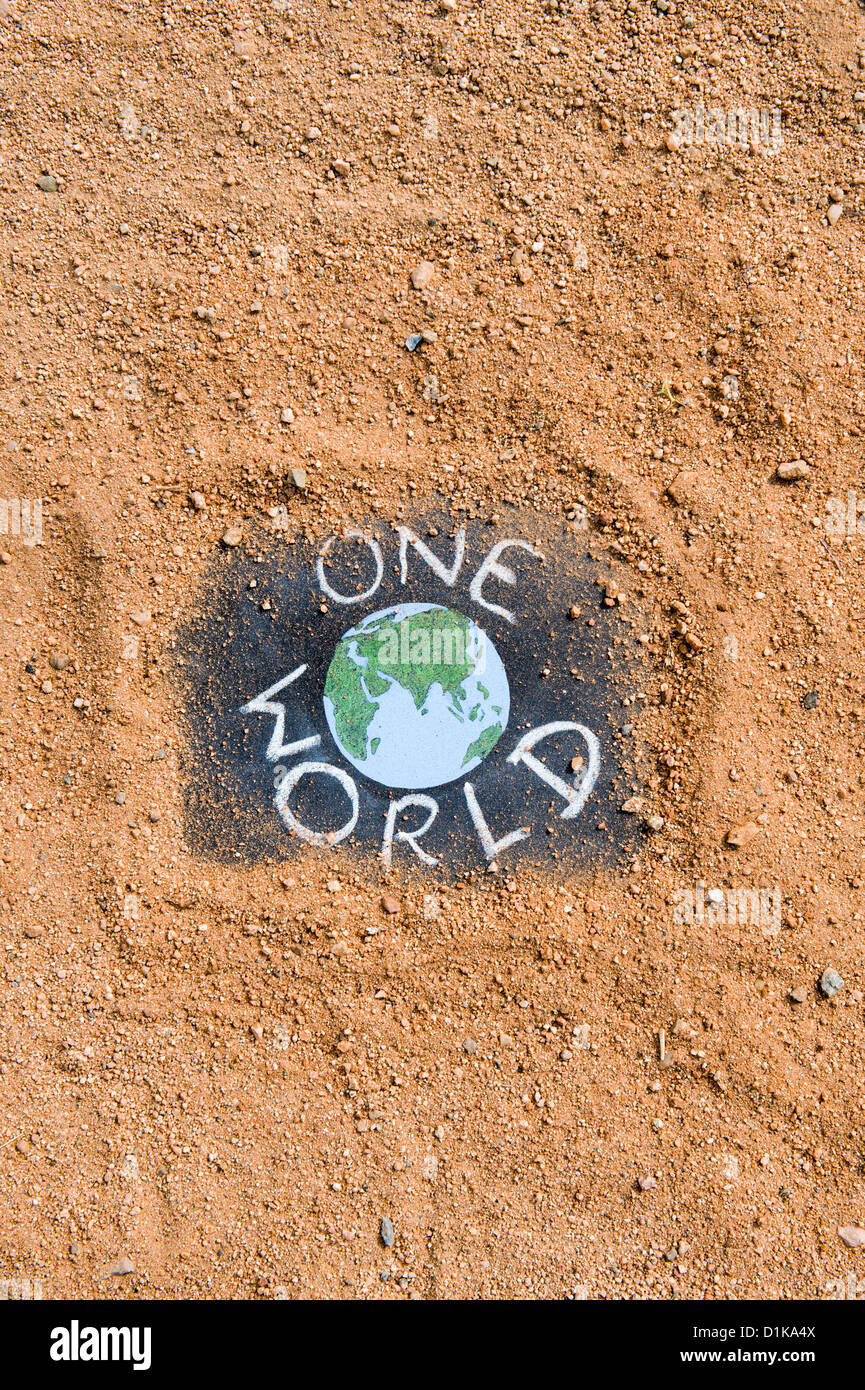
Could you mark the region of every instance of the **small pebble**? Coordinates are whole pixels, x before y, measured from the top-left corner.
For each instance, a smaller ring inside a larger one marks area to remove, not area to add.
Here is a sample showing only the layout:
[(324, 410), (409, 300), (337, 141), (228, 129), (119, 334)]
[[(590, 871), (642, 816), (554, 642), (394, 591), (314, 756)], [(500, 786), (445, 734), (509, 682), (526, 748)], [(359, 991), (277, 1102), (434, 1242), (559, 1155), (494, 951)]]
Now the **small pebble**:
[(289, 475), (292, 485), (299, 491), (305, 491), (308, 486), (308, 478), (305, 470), (298, 468), (292, 468)]
[(400, 911), (401, 905), (399, 900), (391, 896), (384, 896), (381, 900), (381, 907), (384, 912), (389, 915), (394, 915)]
[(748, 844), (759, 832), (759, 827), (753, 822), (747, 822), (732, 829), (727, 833), (726, 842), (731, 847), (739, 848)]
[(413, 333), (408, 336), (405, 341), (405, 346), (409, 352), (414, 352), (420, 345), (423, 340), (422, 334), (418, 333)]
[(37, 180), (37, 185), (42, 192), (57, 192), (59, 188), (58, 180), (52, 175), (48, 174), (43, 174)]
[(221, 539), (223, 545), (227, 548), (235, 548), (241, 544), (243, 537), (243, 533), (239, 527), (230, 527), (224, 533)]
[(828, 998), (834, 997), (844, 988), (844, 982), (841, 976), (835, 969), (830, 967), (825, 970), (820, 978), (820, 988), (822, 993)]
[(784, 481), (792, 481), (804, 479), (809, 476), (811, 470), (809, 465), (803, 460), (797, 459), (779, 464), (776, 471), (778, 479)]
[(812, 710), (817, 708), (818, 704), (818, 691), (810, 691), (805, 693), (802, 700), (803, 707), (807, 710)]
[(412, 271), (410, 277), (412, 285), (414, 289), (420, 291), (428, 287), (432, 280), (435, 272), (435, 266), (433, 262), (426, 260), (422, 260)]
[(391, 1248), (394, 1244), (394, 1229), (392, 1221), (389, 1217), (382, 1217), (380, 1224), (380, 1235), (383, 1245), (387, 1248)]

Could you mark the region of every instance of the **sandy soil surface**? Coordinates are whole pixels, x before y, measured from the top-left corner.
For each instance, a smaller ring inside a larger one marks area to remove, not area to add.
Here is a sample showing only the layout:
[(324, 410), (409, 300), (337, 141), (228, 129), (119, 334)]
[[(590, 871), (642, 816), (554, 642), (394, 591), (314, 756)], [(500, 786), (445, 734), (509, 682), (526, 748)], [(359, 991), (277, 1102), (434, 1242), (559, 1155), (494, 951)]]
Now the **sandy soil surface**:
[[(865, 1287), (862, 857), (865, 693), (862, 641), (865, 129), (865, 13), (851, 0), (779, 4), (657, 0), (402, 3), (0, 2), (0, 490), (7, 502), (0, 545), (0, 1279), (41, 1279), (45, 1296), (192, 1298), (717, 1298), (854, 1296)], [(281, 541), (444, 510), (454, 521), (494, 525), (512, 508), (567, 528), (622, 573), (621, 637), (646, 659), (633, 724), (640, 786), (641, 846), (611, 867), (474, 871), (457, 880), (379, 869), (373, 854), (306, 849), (256, 863), (204, 855), (186, 833), (191, 761), (179, 645), (209, 575), (283, 526)], [(27, 544), (13, 501), (43, 499), (40, 543)], [(749, 135), (730, 140), (728, 113), (743, 110)]]

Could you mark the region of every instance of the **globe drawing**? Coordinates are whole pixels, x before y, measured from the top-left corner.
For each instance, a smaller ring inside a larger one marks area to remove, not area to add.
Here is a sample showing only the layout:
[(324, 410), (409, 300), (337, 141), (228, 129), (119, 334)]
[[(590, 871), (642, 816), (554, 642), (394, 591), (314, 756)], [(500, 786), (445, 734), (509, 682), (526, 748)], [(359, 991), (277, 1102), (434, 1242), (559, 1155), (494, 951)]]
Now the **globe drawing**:
[(510, 707), (509, 685), (504, 666), (490, 639), (472, 620), (456, 611), (434, 604), (402, 603), (372, 614), (344, 634), (337, 645), (327, 674), (323, 701), (328, 727), (342, 754), (358, 772), (391, 788), (419, 790), (444, 784), (471, 772), (488, 756), (506, 730)]

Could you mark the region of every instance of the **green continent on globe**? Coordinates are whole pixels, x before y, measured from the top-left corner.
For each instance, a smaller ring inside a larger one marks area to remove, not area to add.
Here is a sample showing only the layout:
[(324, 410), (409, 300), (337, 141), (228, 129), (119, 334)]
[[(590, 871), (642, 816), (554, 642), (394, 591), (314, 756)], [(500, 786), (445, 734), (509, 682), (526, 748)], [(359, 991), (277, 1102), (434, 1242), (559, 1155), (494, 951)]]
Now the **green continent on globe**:
[(468, 748), (462, 763), (463, 767), (475, 757), (483, 759), (493, 750), (503, 731), (501, 724), (497, 723), (486, 728)]
[(368, 642), (370, 664), (374, 664), (379, 673), (391, 677), (410, 693), (418, 710), (423, 706), (433, 685), (438, 683), (450, 697), (459, 714), (467, 695), (462, 687), (464, 680), (474, 672), (476, 660), (469, 652), (469, 625), (467, 617), (445, 609), (433, 609), (410, 615), (397, 623), (386, 622)]
[[(465, 616), (446, 609), (434, 609), (411, 614), (397, 623), (387, 616), (339, 642), (329, 669), (324, 692), (332, 703), (337, 737), (345, 750), (360, 761), (366, 760), (368, 731), (379, 705), (378, 699), (394, 680), (410, 693), (418, 710), (422, 708), (433, 685), (438, 683), (451, 699), (451, 711), (461, 718), (466, 694), (462, 683), (475, 670), (476, 658), (468, 651), (469, 623)], [(472, 747), (477, 747), (493, 732), (489, 729)], [(493, 746), (502, 730), (497, 725), (498, 731), (486, 751)], [(356, 660), (350, 652), (355, 647)]]
[(332, 702), (338, 740), (348, 753), (361, 760), (366, 759), (367, 731), (379, 705), (367, 697), (361, 678), (365, 674), (349, 655), (346, 642), (339, 642), (329, 669), (325, 686), (325, 694)]

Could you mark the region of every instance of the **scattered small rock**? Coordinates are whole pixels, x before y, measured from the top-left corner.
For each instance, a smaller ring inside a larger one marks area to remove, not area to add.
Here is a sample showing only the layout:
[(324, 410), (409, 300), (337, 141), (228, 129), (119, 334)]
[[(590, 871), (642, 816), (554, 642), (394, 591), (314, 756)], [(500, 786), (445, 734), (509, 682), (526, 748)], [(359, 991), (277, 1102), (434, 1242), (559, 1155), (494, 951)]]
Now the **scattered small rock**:
[(238, 527), (229, 527), (224, 533), (221, 539), (223, 545), (227, 548), (236, 548), (241, 544), (243, 537), (242, 530)]
[(759, 832), (759, 827), (753, 822), (748, 822), (732, 828), (727, 834), (726, 843), (731, 847), (738, 848), (745, 847)]
[(838, 1233), (841, 1239), (848, 1248), (854, 1249), (865, 1246), (865, 1228), (850, 1225), (839, 1228)]
[(389, 915), (397, 914), (401, 908), (401, 904), (399, 900), (394, 897), (385, 895), (381, 900), (381, 907), (384, 912)]
[(428, 287), (432, 280), (435, 272), (435, 266), (433, 262), (426, 260), (422, 260), (412, 271), (410, 277), (412, 285), (414, 289), (420, 291)]
[(413, 333), (408, 336), (405, 341), (405, 346), (409, 352), (414, 352), (420, 345), (423, 341), (423, 337), (421, 333)]
[(804, 694), (802, 701), (803, 707), (807, 710), (817, 709), (819, 696), (817, 691), (809, 691)]
[(820, 978), (820, 988), (822, 993), (828, 998), (834, 997), (844, 988), (844, 980), (834, 968), (828, 967), (823, 973)]
[(136, 1273), (135, 1267), (132, 1261), (127, 1257), (123, 1255), (110, 1269), (108, 1274), (118, 1276), (125, 1276)]
[(686, 469), (678, 472), (666, 489), (668, 494), (677, 505), (690, 506), (695, 497), (698, 480), (697, 474), (694, 470)]
[(41, 191), (48, 193), (59, 191), (59, 183), (55, 176), (48, 174), (41, 174), (37, 180), (37, 185)]
[(394, 1244), (394, 1229), (392, 1221), (389, 1217), (382, 1217), (380, 1224), (380, 1237), (383, 1245), (387, 1248), (391, 1248)]
[(799, 986), (790, 991), (789, 998), (791, 1002), (799, 1004), (806, 1002), (807, 996), (806, 988)]
[(776, 475), (779, 480), (786, 481), (800, 480), (808, 477), (811, 471), (810, 467), (802, 458), (778, 464)]

